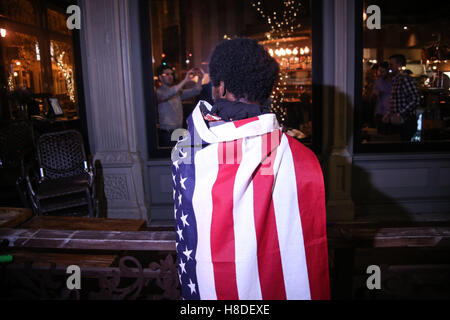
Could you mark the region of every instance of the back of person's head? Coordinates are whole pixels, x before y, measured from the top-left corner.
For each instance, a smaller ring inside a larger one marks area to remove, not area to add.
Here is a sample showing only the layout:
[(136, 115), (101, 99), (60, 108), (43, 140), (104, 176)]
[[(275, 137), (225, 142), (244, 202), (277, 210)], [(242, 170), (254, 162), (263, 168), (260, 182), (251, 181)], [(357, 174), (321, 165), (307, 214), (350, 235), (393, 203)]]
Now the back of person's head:
[(257, 41), (253, 39), (243, 38), (236, 38), (231, 40), (225, 40), (218, 44), (214, 50), (210, 60), (209, 67), (212, 83), (216, 88), (223, 81), (226, 90), (232, 93), (237, 99), (244, 98), (249, 101), (258, 102), (262, 104), (268, 99), (271, 93), (279, 72), (279, 65)]
[(403, 65), (401, 66), (406, 66), (406, 57), (404, 55), (400, 54), (397, 54), (390, 56), (389, 59), (393, 59), (397, 61), (397, 63)]

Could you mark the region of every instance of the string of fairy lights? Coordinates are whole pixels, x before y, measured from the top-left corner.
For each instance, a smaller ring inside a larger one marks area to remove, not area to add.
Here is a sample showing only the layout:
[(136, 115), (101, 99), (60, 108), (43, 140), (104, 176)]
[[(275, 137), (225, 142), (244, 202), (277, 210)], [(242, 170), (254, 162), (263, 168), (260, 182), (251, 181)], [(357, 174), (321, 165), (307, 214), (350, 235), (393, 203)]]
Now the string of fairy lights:
[[(280, 42), (276, 41), (276, 40), (290, 37), (301, 25), (297, 23), (297, 16), (300, 10), (301, 5), (299, 1), (283, 1), (282, 12), (273, 11), (271, 14), (264, 12), (264, 5), (261, 1), (253, 0), (252, 5), (264, 20), (266, 20), (271, 30), (266, 34), (267, 40), (275, 40), (277, 50), (280, 46)], [(271, 106), (272, 111), (278, 115), (283, 123), (285, 119), (286, 113), (282, 106), (284, 99), (285, 92), (287, 89), (287, 83), (288, 75), (287, 70), (280, 70), (278, 81), (272, 93), (271, 98), (272, 99)]]
[(63, 58), (65, 54), (64, 50), (59, 56), (60, 57), (57, 57), (52, 54), (57, 64), (64, 76), (68, 93), (69, 97), (72, 102), (75, 102), (75, 90), (73, 84), (73, 75), (72, 70), (70, 67), (66, 67), (66, 66), (63, 62)]

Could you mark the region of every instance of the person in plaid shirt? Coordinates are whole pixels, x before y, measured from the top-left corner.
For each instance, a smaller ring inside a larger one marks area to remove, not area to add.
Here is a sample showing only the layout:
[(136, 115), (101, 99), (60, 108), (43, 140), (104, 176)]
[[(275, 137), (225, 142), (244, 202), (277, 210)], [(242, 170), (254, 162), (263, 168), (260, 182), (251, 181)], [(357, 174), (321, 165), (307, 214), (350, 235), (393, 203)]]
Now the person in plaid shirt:
[(402, 141), (410, 141), (416, 130), (417, 119), (415, 111), (420, 102), (419, 93), (415, 82), (407, 73), (402, 71), (402, 67), (406, 66), (406, 58), (402, 55), (394, 55), (389, 58), (389, 64), (393, 74), (390, 107), (390, 112), (384, 116), (383, 121), (385, 123), (391, 122), (394, 128), (397, 128), (400, 134)]

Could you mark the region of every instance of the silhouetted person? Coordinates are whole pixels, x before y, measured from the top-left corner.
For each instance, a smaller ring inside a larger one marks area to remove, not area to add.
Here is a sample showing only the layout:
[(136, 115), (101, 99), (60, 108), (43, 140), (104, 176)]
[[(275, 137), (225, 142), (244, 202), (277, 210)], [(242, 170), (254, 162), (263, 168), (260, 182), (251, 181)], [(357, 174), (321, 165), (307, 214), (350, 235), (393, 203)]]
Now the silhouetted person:
[(406, 59), (404, 55), (397, 54), (390, 57), (389, 60), (390, 67), (393, 75), (391, 97), (390, 110), (391, 111), (384, 116), (383, 121), (386, 123), (390, 121), (393, 127), (398, 129), (401, 137), (402, 141), (409, 141), (415, 132), (417, 119), (415, 112), (417, 107), (420, 103), (419, 93), (415, 82), (407, 73), (403, 72), (403, 69), (406, 65)]
[(376, 126), (379, 134), (387, 134), (389, 130), (389, 123), (383, 123), (382, 119), (390, 110), (390, 103), (392, 87), (392, 80), (389, 74), (389, 66), (388, 62), (384, 62), (379, 65), (378, 72), (378, 78), (376, 79), (372, 93), (377, 99), (377, 105), (375, 117)]

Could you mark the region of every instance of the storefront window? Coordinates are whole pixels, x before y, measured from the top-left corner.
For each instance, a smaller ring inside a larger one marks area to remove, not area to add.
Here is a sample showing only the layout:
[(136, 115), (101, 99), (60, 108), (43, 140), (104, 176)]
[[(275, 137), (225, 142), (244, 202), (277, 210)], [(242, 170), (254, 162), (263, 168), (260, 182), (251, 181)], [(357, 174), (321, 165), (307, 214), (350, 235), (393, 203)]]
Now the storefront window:
[(32, 25), (38, 25), (38, 20), (36, 14), (35, 8), (33, 2), (29, 0), (2, 0), (0, 3), (0, 15), (8, 19), (22, 23)]
[[(231, 0), (212, 1), (190, 0), (184, 1), (174, 0), (150, 1), (151, 44), (155, 92), (156, 120), (158, 148), (171, 148), (170, 133), (171, 127), (167, 125), (167, 116), (158, 101), (156, 93), (162, 84), (158, 72), (160, 66), (167, 66), (163, 73), (167, 76), (174, 75), (173, 85), (179, 83), (191, 68), (201, 68), (205, 73), (200, 94), (188, 97), (182, 100), (182, 120), (179, 125), (186, 126), (185, 121), (200, 99), (213, 103), (211, 96), (211, 86), (208, 74), (208, 63), (214, 47), (222, 40), (237, 37), (247, 37), (257, 39), (278, 62), (280, 66), (279, 80), (275, 87), (269, 103), (279, 122), (290, 134), (305, 143), (311, 142), (313, 105), (312, 96), (312, 52), (311, 9), (309, 1), (278, 1), (272, 0), (250, 1)], [(197, 75), (185, 88), (194, 88), (198, 80)], [(149, 138), (155, 141), (155, 136)]]
[[(363, 67), (362, 102), (357, 127), (360, 144), (364, 145), (397, 144), (421, 145), (435, 143), (450, 142), (450, 37), (448, 32), (450, 25), (448, 17), (449, 5), (440, 1), (429, 1), (425, 3), (418, 3), (407, 1), (397, 1), (377, 0), (364, 2), (362, 18), (363, 22)], [(371, 13), (366, 12), (368, 5), (376, 5), (380, 8), (381, 28), (375, 29), (369, 26)]]
[(49, 29), (58, 32), (70, 35), (71, 31), (67, 28), (66, 23), (66, 16), (64, 13), (49, 9), (47, 9), (48, 25)]
[(14, 92), (22, 88), (26, 88), (30, 90), (31, 93), (39, 93), (43, 92), (41, 62), (37, 37), (10, 31), (2, 40), (5, 45), (5, 49), (3, 56), (3, 64), (5, 68), (5, 74), (7, 81), (7, 88), (9, 92)]
[[(1, 88), (0, 105), (0, 116), (1, 120), (28, 119), (34, 116), (45, 117), (52, 116), (49, 102), (49, 98), (57, 99), (64, 114), (59, 114), (59, 119), (78, 119), (78, 107), (77, 90), (75, 82), (75, 69), (73, 41), (71, 31), (67, 30), (65, 8), (46, 8), (47, 2), (26, 0), (18, 1), (2, 1), (0, 5), (0, 84)], [(43, 19), (35, 20), (36, 12), (46, 13)]]
[(51, 40), (50, 43), (50, 52), (52, 64), (52, 73), (54, 93), (64, 104), (76, 104), (74, 73), (74, 63), (73, 52), (71, 43), (62, 42)]

